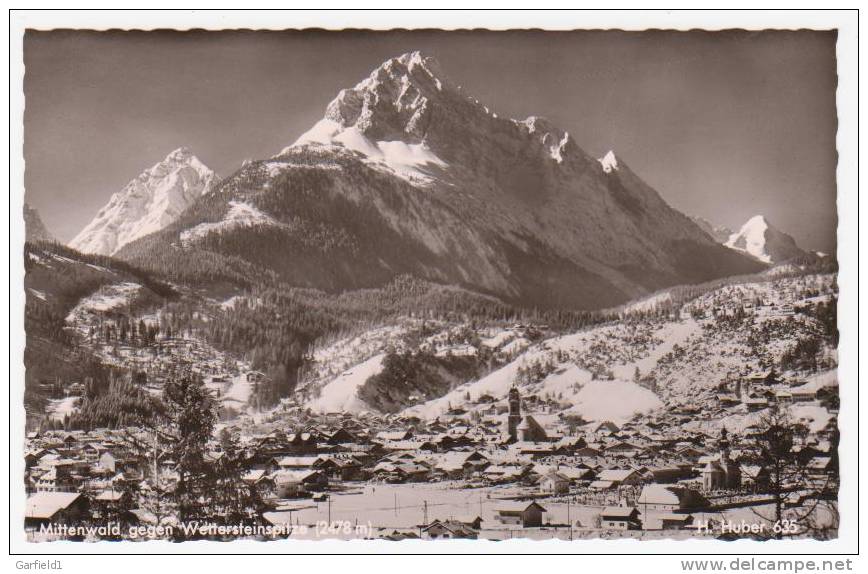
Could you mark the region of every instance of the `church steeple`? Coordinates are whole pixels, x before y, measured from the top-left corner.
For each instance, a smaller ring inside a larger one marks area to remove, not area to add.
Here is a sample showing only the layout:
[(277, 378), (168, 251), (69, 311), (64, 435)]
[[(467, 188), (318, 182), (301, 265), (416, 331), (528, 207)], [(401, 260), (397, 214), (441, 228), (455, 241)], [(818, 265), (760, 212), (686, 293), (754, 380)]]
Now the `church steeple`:
[(508, 395), (509, 413), (507, 419), (507, 431), (511, 440), (515, 441), (518, 437), (518, 432), (517, 430), (522, 418), (521, 413), (521, 400), (519, 392), (517, 388), (514, 385), (509, 391)]
[(718, 445), (720, 449), (720, 457), (721, 463), (725, 463), (729, 461), (730, 447), (730, 442), (728, 439), (727, 431), (725, 427), (721, 430), (721, 437), (719, 441)]

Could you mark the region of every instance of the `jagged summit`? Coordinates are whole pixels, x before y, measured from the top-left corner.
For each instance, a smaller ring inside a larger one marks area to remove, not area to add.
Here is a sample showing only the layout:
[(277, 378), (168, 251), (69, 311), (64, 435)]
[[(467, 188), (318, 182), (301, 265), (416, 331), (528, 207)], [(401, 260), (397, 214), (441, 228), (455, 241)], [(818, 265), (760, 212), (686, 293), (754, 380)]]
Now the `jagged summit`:
[[(486, 147), (502, 145), (506, 142), (532, 148), (555, 165), (564, 163), (570, 157), (580, 157), (584, 155), (567, 132), (557, 128), (544, 118), (533, 116), (521, 121), (502, 118), (447, 79), (434, 59), (417, 52), (411, 52), (385, 61), (367, 77), (351, 88), (341, 90), (327, 107), (323, 118), (277, 156), (287, 154), (294, 148), (310, 145), (338, 146), (361, 154), (374, 164), (387, 168), (402, 177), (416, 181), (428, 181), (440, 175), (444, 167), (484, 152)], [(517, 149), (516, 153), (528, 153)]]
[(168, 154), (164, 159), (144, 171), (111, 197), (107, 205), (102, 208), (96, 216), (68, 245), (82, 252), (112, 255), (127, 243), (163, 228), (174, 220), (200, 196), (212, 190), (219, 181), (218, 175), (206, 166), (186, 147), (179, 147)]

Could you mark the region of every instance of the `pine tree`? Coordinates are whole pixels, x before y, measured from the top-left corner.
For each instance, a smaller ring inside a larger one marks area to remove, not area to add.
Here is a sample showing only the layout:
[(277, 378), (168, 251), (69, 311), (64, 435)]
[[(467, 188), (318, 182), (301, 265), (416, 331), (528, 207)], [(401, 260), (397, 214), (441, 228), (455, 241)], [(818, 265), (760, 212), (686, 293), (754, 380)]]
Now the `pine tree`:
[(180, 376), (167, 382), (164, 388), (163, 399), (166, 410), (167, 427), (162, 436), (169, 441), (168, 452), (175, 463), (178, 479), (173, 495), (178, 508), (178, 519), (183, 522), (205, 518), (209, 507), (208, 503), (214, 491), (215, 477), (214, 469), (207, 460), (207, 450), (216, 420), (216, 407), (200, 376), (188, 370)]

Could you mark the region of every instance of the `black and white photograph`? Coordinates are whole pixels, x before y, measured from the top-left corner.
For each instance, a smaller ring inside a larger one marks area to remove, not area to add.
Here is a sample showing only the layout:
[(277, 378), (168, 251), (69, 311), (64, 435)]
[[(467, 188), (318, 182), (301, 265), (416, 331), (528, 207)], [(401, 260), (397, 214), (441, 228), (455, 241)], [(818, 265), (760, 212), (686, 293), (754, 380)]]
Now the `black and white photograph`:
[(291, 552), (294, 542), (388, 542), (386, 554), (408, 541), (421, 553), (444, 542), (559, 541), (575, 553), (603, 540), (666, 544), (753, 542), (772, 552), (790, 542), (832, 543), (842, 537), (841, 483), (856, 477), (842, 469), (843, 442), (855, 456), (856, 420), (842, 424), (842, 394), (856, 407), (857, 378), (839, 371), (839, 342), (857, 333), (839, 331), (839, 268), (855, 286), (855, 261), (840, 257), (839, 32), (834, 26), (622, 29), (312, 27), (295, 24), (288, 12), (270, 28), (25, 26), (20, 38), (21, 148), (22, 182), (11, 181), (11, 224), (22, 229), (23, 243), (10, 245), (11, 266), (23, 265), (16, 313), (23, 315), (20, 356), (12, 355), (12, 426), (10, 494), (24, 514), (10, 517), (11, 533), (37, 552), (59, 541), (88, 553), (165, 542), (180, 549), (197, 542), (261, 542), (265, 551)]

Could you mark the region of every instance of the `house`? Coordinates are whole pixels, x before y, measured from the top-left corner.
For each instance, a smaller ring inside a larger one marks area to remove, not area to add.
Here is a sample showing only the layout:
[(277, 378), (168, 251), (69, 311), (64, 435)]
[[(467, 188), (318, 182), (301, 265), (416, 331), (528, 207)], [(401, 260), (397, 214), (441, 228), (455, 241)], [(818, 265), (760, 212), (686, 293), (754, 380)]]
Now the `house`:
[(504, 465), (492, 465), (485, 469), (482, 473), (485, 480), (492, 484), (501, 484), (511, 482), (515, 482), (520, 480), (527, 475), (529, 467), (513, 464), (506, 464)]
[(90, 508), (94, 518), (104, 519), (113, 517), (129, 518), (128, 510), (133, 506), (132, 501), (132, 496), (129, 491), (120, 491), (111, 489), (102, 491), (92, 497)]
[(356, 443), (357, 439), (345, 428), (342, 427), (331, 434), (328, 438), (327, 442), (332, 445), (336, 445), (350, 443)]
[(67, 464), (57, 464), (35, 477), (34, 486), (36, 491), (45, 492), (70, 492), (75, 490), (76, 485), (71, 473), (71, 467)]
[(303, 495), (311, 491), (323, 490), (328, 484), (326, 475), (320, 471), (314, 470), (282, 470), (275, 473), (273, 477), (276, 491), (276, 495), (280, 498), (289, 498)]
[(481, 516), (470, 514), (472, 515), (465, 515), (456, 517), (451, 519), (451, 520), (455, 521), (475, 530), (480, 530), (483, 520)]
[(749, 490), (756, 493), (761, 492), (767, 492), (769, 488), (771, 477), (768, 467), (755, 465), (744, 465), (741, 467), (742, 473), (742, 478), (743, 486)]
[(744, 402), (749, 412), (756, 412), (768, 408), (768, 400), (764, 397), (750, 395)]
[(38, 492), (27, 499), (25, 509), (25, 528), (37, 528), (44, 524), (68, 524), (78, 522), (86, 518), (88, 511), (88, 505), (86, 500), (80, 493), (60, 492)]
[(556, 470), (551, 470), (540, 478), (539, 485), (540, 492), (545, 494), (558, 495), (569, 493), (570, 483), (570, 479)]
[(605, 454), (612, 456), (634, 456), (643, 450), (641, 447), (619, 440), (605, 447)]
[(698, 492), (688, 488), (653, 484), (644, 486), (642, 491), (637, 501), (637, 505), (645, 515), (648, 510), (660, 510), (669, 512), (677, 510), (700, 508), (707, 505), (706, 499)]
[(272, 472), (280, 470), (309, 470), (317, 468), (323, 462), (323, 458), (318, 456), (284, 456), (286, 457), (275, 458), (269, 462), (268, 467)]
[(580, 465), (577, 467), (562, 467), (556, 470), (557, 472), (567, 478), (572, 484), (580, 481), (590, 481), (594, 479), (595, 473), (593, 469), (584, 465)]
[(288, 451), (293, 454), (312, 454), (316, 452), (318, 443), (320, 438), (317, 433), (304, 432), (290, 434), (287, 438)]
[(808, 474), (815, 475), (824, 475), (830, 472), (833, 467), (832, 464), (832, 457), (828, 456), (815, 456), (807, 463), (806, 467)]
[(595, 481), (591, 483), (591, 488), (598, 490), (604, 490), (613, 488), (617, 488), (623, 485), (636, 485), (642, 483), (642, 477), (640, 473), (633, 469), (605, 469), (599, 473)]
[(437, 446), (430, 441), (418, 440), (396, 440), (396, 441), (383, 442), (383, 448), (387, 451), (391, 452), (400, 451), (416, 452), (423, 451), (434, 452), (437, 450)]
[(525, 528), (542, 526), (543, 515), (547, 510), (536, 502), (504, 501), (495, 506), (494, 510), (498, 519), (502, 524), (509, 525), (520, 526)]
[(663, 514), (658, 516), (663, 530), (684, 530), (690, 528), (694, 522), (693, 516), (689, 514)]
[(475, 451), (473, 452), (450, 452), (439, 455), (438, 459), (435, 465), (435, 469), (451, 479), (458, 479), (470, 475), (474, 472), (484, 470), (490, 464), (485, 456)]
[(444, 539), (475, 539), (479, 536), (477, 531), (462, 523), (452, 520), (441, 521), (435, 519), (432, 523), (422, 528), (422, 538), (431, 540)]
[(430, 474), (430, 469), (424, 465), (411, 463), (397, 465), (389, 480), (391, 482), (421, 482), (427, 480)]
[(317, 468), (326, 473), (329, 477), (344, 480), (359, 480), (362, 476), (362, 465), (357, 459), (351, 457), (330, 457), (324, 460)]
[(517, 442), (509, 446), (510, 450), (521, 455), (528, 455), (534, 458), (540, 458), (551, 455), (554, 453), (555, 448), (552, 443), (546, 442)]
[(401, 431), (381, 431), (376, 434), (376, 439), (386, 442), (401, 441), (408, 441), (413, 438), (413, 434), (412, 430), (405, 430)]
[(597, 457), (601, 455), (601, 451), (598, 449), (591, 446), (584, 446), (586, 447), (581, 447), (575, 450), (573, 454), (580, 457)]
[(813, 402), (813, 401), (817, 400), (817, 393), (816, 389), (809, 385), (801, 385), (803, 386), (792, 388), (790, 390), (792, 402), (797, 403)]
[(600, 516), (602, 528), (607, 529), (620, 530), (624, 531), (629, 530), (641, 530), (642, 524), (639, 518), (639, 511), (636, 507), (616, 506), (614, 507), (605, 507)]

